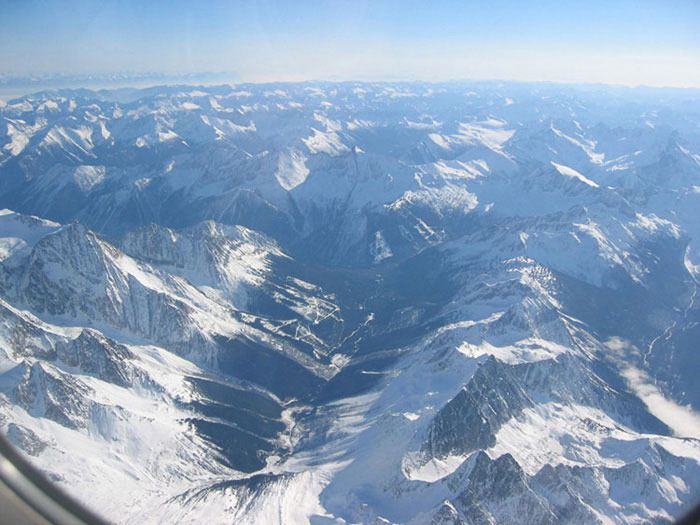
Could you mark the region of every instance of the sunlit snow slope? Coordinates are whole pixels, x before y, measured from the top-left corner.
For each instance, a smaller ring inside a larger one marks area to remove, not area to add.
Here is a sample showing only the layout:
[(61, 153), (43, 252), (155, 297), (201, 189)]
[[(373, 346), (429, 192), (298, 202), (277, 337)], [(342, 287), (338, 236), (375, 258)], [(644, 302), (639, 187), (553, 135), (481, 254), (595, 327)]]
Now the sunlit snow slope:
[(0, 309), (0, 430), (56, 483), (112, 521), (123, 523), (376, 524), (667, 523), (700, 498), (700, 297), (700, 92), (694, 91), (490, 83), (305, 83), (208, 87), (169, 86), (140, 90), (47, 92), (9, 101), (0, 110)]

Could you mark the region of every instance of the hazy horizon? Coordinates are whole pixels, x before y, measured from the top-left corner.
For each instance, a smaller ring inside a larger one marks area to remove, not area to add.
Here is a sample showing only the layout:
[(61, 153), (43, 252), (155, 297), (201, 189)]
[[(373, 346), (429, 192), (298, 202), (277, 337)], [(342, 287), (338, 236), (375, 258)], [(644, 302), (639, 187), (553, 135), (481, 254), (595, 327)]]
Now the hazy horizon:
[[(564, 88), (600, 88), (639, 91), (645, 90), (700, 94), (700, 87), (657, 86), (641, 84), (635, 85), (616, 84), (601, 82), (564, 82), (544, 80), (523, 80), (508, 78), (458, 78), (442, 80), (432, 80), (401, 78), (353, 79), (312, 78), (305, 80), (263, 80), (257, 81), (235, 80), (200, 80), (194, 73), (180, 78), (172, 77), (162, 80), (149, 80), (150, 77), (140, 77), (136, 76), (121, 81), (95, 80), (85, 81), (79, 80), (86, 77), (78, 77), (66, 83), (57, 82), (52, 76), (46, 81), (36, 78), (30, 83), (22, 83), (21, 80), (27, 80), (31, 77), (16, 77), (12, 80), (16, 83), (3, 86), (0, 82), (0, 100), (5, 101), (29, 96), (46, 91), (76, 90), (83, 89), (94, 91), (114, 91), (122, 89), (144, 90), (162, 87), (187, 86), (191, 87), (254, 86), (293, 84), (355, 83), (400, 85), (405, 84), (444, 85), (455, 84), (476, 85), (481, 83), (534, 85), (541, 84), (545, 86), (560, 86)], [(124, 72), (118, 72), (113, 75), (124, 74)], [(153, 72), (154, 76), (161, 73)], [(216, 73), (222, 76), (226, 73)]]
[(334, 81), (408, 81), (487, 80), (542, 81), (569, 84), (585, 83), (659, 87), (700, 87), (700, 38), (696, 29), (700, 18), (700, 6), (697, 2), (623, 1), (610, 5), (600, 0), (583, 4), (569, 1), (522, 5), (512, 0), (478, 3), (435, 2), (428, 7), (419, 2), (288, 2), (270, 1), (250, 3), (208, 1), (191, 4), (187, 2), (110, 2), (97, 4), (81, 1), (36, 0), (20, 3), (8, 2), (3, 7), (6, 25), (0, 36), (0, 74), (16, 76), (56, 74), (81, 75), (129, 71), (136, 74), (156, 71), (165, 75), (186, 75), (203, 71), (235, 72), (240, 82), (329, 80)]

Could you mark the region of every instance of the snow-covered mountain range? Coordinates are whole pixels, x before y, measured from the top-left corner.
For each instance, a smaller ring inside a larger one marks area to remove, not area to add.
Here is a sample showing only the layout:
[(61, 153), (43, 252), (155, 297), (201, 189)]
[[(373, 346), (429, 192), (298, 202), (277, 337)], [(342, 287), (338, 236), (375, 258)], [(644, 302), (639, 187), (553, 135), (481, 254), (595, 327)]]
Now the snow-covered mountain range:
[(0, 109), (0, 243), (0, 429), (52, 479), (107, 518), (120, 523), (365, 523), (370, 524), (653, 523), (670, 521), (700, 497), (700, 303), (700, 93), (696, 91), (485, 82), (479, 83), (314, 83), (45, 92), (6, 102)]

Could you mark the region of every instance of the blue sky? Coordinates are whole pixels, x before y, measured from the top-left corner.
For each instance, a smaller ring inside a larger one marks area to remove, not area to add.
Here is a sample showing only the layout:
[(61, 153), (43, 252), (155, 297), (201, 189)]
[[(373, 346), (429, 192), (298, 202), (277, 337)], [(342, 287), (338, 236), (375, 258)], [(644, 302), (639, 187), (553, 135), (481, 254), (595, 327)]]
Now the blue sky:
[(700, 0), (625, 0), (557, 1), (496, 0), (486, 1), (318, 1), (314, 0), (245, 2), (204, 0), (142, 1), (110, 1), (0, 0), (0, 74), (151, 72), (171, 74), (199, 72), (236, 72), (243, 81), (326, 79), (509, 79), (684, 86), (700, 86)]

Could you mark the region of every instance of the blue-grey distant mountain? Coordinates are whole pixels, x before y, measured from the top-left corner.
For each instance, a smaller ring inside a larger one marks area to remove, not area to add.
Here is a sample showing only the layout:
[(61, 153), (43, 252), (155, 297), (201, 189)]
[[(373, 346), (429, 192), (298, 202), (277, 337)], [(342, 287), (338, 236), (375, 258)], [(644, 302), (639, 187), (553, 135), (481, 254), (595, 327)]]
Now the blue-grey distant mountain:
[(459, 524), (668, 522), (700, 496), (699, 280), (700, 276), (700, 94), (696, 91), (492, 83), (301, 83), (207, 87), (170, 86), (138, 90), (46, 92), (9, 101), (0, 110), (0, 215), (0, 429), (57, 483), (117, 522)]

